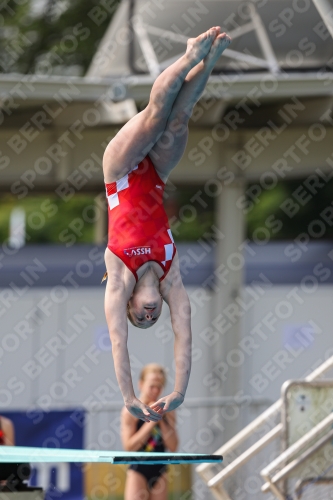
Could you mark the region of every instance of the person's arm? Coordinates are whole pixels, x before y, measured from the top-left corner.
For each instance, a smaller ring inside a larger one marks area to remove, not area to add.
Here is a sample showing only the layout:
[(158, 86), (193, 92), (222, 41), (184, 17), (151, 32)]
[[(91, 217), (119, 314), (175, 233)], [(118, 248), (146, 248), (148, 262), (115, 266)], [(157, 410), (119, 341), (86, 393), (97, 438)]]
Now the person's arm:
[(190, 302), (186, 291), (182, 283), (179, 283), (171, 287), (168, 297), (168, 303), (170, 310), (171, 322), (175, 337), (174, 342), (174, 347), (175, 369), (176, 369), (175, 378), (174, 390), (184, 397), (186, 392), (190, 374), (191, 366), (191, 350), (192, 346), (191, 323), (191, 311)]
[(175, 371), (175, 379), (174, 390), (171, 394), (160, 399), (150, 407), (156, 410), (163, 405), (163, 412), (171, 411), (178, 407), (183, 402), (187, 388), (191, 367), (192, 336), (191, 331), (191, 311), (190, 302), (180, 276), (178, 257), (176, 253), (172, 266), (167, 276), (168, 280), (160, 288), (163, 298), (169, 306), (172, 326), (175, 338), (174, 343)]
[(15, 433), (14, 426), (12, 422), (12, 421), (7, 418), (3, 417), (1, 417), (1, 423), (4, 435), (4, 445), (10, 446), (14, 446), (15, 444)]
[(136, 430), (136, 425), (137, 419), (135, 418), (124, 408), (121, 415), (121, 438), (124, 450), (127, 451), (138, 451), (146, 442), (150, 435), (152, 430), (157, 424), (153, 421), (144, 423), (139, 430)]
[(133, 387), (127, 343), (128, 336), (127, 317), (126, 311), (128, 299), (128, 293), (121, 279), (115, 277), (108, 271), (108, 278), (105, 295), (105, 314), (112, 346), (112, 352), (116, 376), (122, 394), (124, 399), (125, 406), (132, 415), (145, 421), (157, 421), (161, 419), (161, 415), (149, 407), (145, 405), (136, 398)]
[(161, 430), (163, 441), (167, 449), (171, 452), (176, 452), (178, 447), (178, 435), (176, 429), (176, 417), (175, 412), (170, 412), (162, 418), (158, 425), (159, 425)]

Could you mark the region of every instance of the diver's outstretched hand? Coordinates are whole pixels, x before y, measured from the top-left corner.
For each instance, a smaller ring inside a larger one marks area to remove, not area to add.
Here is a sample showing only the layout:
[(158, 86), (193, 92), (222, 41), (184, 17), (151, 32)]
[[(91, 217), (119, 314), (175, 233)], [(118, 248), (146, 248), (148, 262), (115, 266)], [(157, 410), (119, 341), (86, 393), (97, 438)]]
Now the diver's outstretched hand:
[(162, 415), (160, 414), (152, 408), (148, 406), (143, 404), (139, 399), (134, 398), (130, 401), (125, 403), (127, 409), (135, 418), (143, 420), (144, 422), (148, 422), (152, 421), (157, 422), (162, 419)]
[(174, 410), (182, 404), (184, 400), (184, 397), (178, 392), (174, 391), (169, 395), (161, 398), (156, 402), (150, 406), (151, 409), (157, 412), (161, 415)]

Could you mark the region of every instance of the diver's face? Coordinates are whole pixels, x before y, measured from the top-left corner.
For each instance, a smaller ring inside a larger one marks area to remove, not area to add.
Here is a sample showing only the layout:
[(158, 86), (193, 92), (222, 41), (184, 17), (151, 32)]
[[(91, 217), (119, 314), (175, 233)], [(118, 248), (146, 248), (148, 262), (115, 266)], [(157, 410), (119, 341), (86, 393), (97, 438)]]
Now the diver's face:
[(158, 400), (163, 389), (163, 378), (161, 375), (154, 373), (147, 373), (143, 381), (139, 381), (139, 386), (141, 394), (142, 400), (146, 400), (150, 403), (151, 402), (155, 402)]
[(133, 322), (137, 327), (144, 328), (148, 328), (156, 323), (161, 313), (162, 305), (163, 300), (161, 296), (158, 291), (148, 293), (142, 290), (140, 291), (134, 292), (128, 304), (129, 309), (129, 313)]

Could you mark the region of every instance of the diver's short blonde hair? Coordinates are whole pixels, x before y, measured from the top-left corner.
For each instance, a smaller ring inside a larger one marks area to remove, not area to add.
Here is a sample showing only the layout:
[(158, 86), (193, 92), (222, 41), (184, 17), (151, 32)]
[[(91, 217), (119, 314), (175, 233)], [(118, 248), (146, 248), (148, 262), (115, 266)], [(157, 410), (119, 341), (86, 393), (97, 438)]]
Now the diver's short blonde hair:
[(165, 369), (160, 365), (156, 363), (151, 363), (146, 365), (145, 365), (141, 371), (139, 380), (142, 382), (144, 381), (146, 377), (149, 373), (153, 373), (162, 377), (163, 381), (163, 388), (166, 384), (167, 378)]
[(129, 302), (128, 304), (127, 302), (127, 317), (130, 322), (133, 326), (139, 327), (141, 327), (135, 324), (130, 312)]

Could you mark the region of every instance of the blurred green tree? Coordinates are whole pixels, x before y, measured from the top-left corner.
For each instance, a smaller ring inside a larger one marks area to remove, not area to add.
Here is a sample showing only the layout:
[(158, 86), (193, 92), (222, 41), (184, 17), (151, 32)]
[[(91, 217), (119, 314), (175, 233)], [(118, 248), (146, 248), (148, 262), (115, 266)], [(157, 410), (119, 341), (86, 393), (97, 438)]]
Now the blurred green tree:
[(87, 69), (102, 37), (120, 1), (119, 0), (21, 0), (3, 0), (0, 5), (0, 71), (6, 73), (14, 72), (25, 73), (60, 74), (82, 76)]
[[(261, 240), (292, 240), (302, 233), (308, 234), (310, 239), (333, 240), (333, 226), (326, 223), (321, 214), (332, 209), (332, 199), (333, 179), (320, 183), (321, 187), (312, 192), (303, 184), (305, 179), (300, 179), (291, 179), (279, 182), (275, 187), (269, 190), (264, 190), (255, 198), (248, 196), (247, 225), (247, 237), (257, 242)], [(249, 184), (247, 192), (252, 193), (253, 184)], [(314, 221), (318, 221), (314, 232), (311, 228)], [(304, 201), (299, 202), (300, 191)]]
[[(26, 244), (38, 243), (69, 244), (74, 241), (77, 243), (92, 243), (94, 240), (94, 221), (90, 218), (94, 218), (93, 208), (95, 205), (95, 199), (94, 195), (84, 194), (76, 194), (76, 196), (66, 202), (53, 195), (40, 195), (30, 196), (22, 200), (18, 203), (16, 198), (9, 194), (0, 196), (0, 243), (6, 242), (9, 238), (10, 216), (13, 209), (18, 207), (24, 210), (26, 217)], [(80, 221), (80, 232), (73, 230), (73, 221)]]

